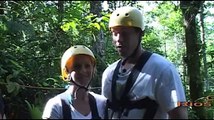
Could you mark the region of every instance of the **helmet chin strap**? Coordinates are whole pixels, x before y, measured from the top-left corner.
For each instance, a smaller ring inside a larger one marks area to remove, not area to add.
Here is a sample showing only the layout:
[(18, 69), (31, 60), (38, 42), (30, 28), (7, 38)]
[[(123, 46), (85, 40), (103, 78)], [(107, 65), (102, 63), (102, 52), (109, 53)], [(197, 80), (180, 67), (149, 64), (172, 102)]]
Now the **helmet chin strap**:
[(79, 84), (74, 81), (71, 74), (70, 74), (68, 78), (70, 82), (71, 81), (75, 86), (79, 87), (75, 90), (74, 94), (73, 98), (74, 96), (74, 99), (77, 99), (77, 94), (78, 90), (83, 89), (86, 91), (90, 90), (88, 88), (91, 81), (88, 83), (87, 87), (83, 86)]
[(69, 80), (70, 81), (75, 85), (79, 88), (77, 89), (84, 89), (86, 91), (90, 90), (88, 88), (91, 81), (89, 83), (87, 86), (88, 87), (83, 86), (79, 84), (74, 81), (71, 74), (70, 74), (68, 78)]

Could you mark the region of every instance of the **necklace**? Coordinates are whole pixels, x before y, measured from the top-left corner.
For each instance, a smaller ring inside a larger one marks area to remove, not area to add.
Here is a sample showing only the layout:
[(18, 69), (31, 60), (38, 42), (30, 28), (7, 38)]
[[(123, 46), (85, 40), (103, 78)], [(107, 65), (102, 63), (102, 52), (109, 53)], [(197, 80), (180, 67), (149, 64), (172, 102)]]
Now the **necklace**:
[(130, 72), (128, 71), (132, 71), (131, 70), (134, 66), (134, 64), (132, 64), (126, 63), (125, 65), (121, 65), (120, 70), (119, 69), (120, 73), (124, 74)]

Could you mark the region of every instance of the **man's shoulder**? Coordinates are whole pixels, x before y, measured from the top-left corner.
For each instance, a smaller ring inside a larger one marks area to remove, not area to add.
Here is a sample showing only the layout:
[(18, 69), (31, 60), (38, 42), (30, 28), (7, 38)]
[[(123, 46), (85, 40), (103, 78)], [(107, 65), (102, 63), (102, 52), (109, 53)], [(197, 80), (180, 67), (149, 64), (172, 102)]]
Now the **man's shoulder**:
[(171, 63), (167, 58), (162, 55), (155, 53), (153, 53), (151, 57), (150, 62), (152, 62), (154, 64), (162, 64), (160, 65), (167, 64), (171, 64)]
[(155, 71), (157, 75), (157, 71), (161, 72), (163, 71), (167, 72), (169, 70), (174, 70), (172, 71), (176, 70), (176, 67), (173, 62), (172, 62), (165, 57), (156, 53), (152, 55), (150, 59), (145, 68), (147, 70), (154, 70), (154, 73)]

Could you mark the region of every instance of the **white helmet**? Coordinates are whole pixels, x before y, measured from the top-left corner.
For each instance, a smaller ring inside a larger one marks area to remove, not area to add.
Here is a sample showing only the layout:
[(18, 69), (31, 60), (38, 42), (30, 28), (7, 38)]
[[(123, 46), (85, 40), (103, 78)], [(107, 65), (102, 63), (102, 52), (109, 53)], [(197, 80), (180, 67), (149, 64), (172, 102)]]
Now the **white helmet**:
[(87, 55), (91, 57), (95, 65), (95, 58), (93, 53), (90, 49), (83, 45), (76, 45), (74, 46), (73, 46), (66, 50), (63, 55), (61, 59), (61, 72), (63, 80), (65, 80), (66, 81), (68, 77), (68, 73), (67, 68), (70, 68), (67, 66), (72, 66), (70, 65), (74, 62), (73, 61), (71, 58), (76, 55), (82, 54)]
[(122, 7), (117, 9), (111, 14), (109, 24), (109, 28), (117, 26), (129, 26), (141, 28), (142, 31), (144, 31), (144, 21), (142, 12), (138, 9), (134, 7), (128, 6), (124, 6), (126, 7)]

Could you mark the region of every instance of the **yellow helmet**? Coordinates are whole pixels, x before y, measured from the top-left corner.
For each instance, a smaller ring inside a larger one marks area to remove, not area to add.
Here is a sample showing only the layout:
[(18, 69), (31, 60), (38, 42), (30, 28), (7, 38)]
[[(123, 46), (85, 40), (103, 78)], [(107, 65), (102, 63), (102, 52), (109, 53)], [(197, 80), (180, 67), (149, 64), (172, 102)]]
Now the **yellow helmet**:
[(117, 26), (129, 26), (141, 28), (142, 32), (144, 29), (144, 21), (142, 12), (138, 9), (134, 7), (128, 6), (124, 6), (126, 7), (122, 7), (117, 9), (111, 14), (109, 24), (109, 28)]
[(67, 70), (68, 66), (71, 66), (72, 62), (73, 62), (71, 58), (76, 55), (83, 54), (83, 55), (87, 55), (91, 57), (95, 65), (95, 58), (93, 52), (87, 47), (83, 45), (76, 45), (74, 46), (73, 46), (66, 50), (63, 55), (61, 59), (61, 71), (63, 80), (65, 80), (66, 81), (68, 76), (68, 72)]

